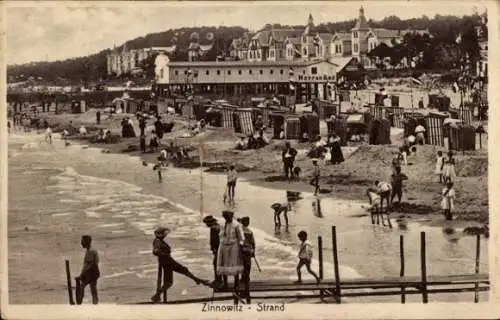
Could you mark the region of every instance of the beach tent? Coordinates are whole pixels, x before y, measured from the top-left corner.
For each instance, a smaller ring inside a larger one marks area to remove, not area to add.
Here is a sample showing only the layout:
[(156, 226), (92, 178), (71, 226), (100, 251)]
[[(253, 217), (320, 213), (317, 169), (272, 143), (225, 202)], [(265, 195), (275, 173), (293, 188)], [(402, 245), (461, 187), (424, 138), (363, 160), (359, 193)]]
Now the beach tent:
[(275, 139), (279, 139), (282, 128), (282, 126), (284, 131), (285, 124), (285, 120), (286, 114), (283, 112), (273, 112), (269, 114), (273, 129), (273, 138)]
[(319, 116), (312, 114), (305, 114), (299, 117), (300, 121), (300, 133), (301, 137), (304, 133), (308, 133), (307, 134), (310, 138), (318, 136), (320, 133), (320, 125)]
[(457, 126), (449, 126), (449, 132), (448, 141), (450, 150), (454, 150), (458, 151), (465, 150), (476, 150), (476, 131), (473, 126), (465, 125), (459, 125)]
[(435, 145), (440, 146), (444, 146), (444, 122), (447, 117), (447, 115), (439, 113), (430, 113), (425, 117), (426, 125), (426, 130), (424, 134), (426, 139), (425, 139), (427, 144)]
[(285, 131), (285, 138), (288, 139), (299, 139), (301, 135), (300, 132), (300, 118), (297, 116), (289, 116), (285, 118), (285, 125), (284, 123)]
[(347, 115), (346, 121), (345, 121), (347, 125), (349, 136), (353, 135), (357, 135), (364, 134), (366, 131), (365, 119), (365, 115), (361, 113), (354, 113), (356, 114), (351, 114)]
[(86, 112), (86, 105), (84, 100), (73, 100), (71, 104), (71, 109), (72, 113), (82, 113)]
[(227, 105), (219, 105), (218, 108), (221, 112), (222, 116), (222, 127), (227, 128), (234, 128), (233, 119), (233, 109), (231, 106)]
[(248, 135), (253, 134), (254, 130), (253, 129), (252, 112), (252, 108), (238, 108), (233, 110), (232, 117), (233, 115), (233, 121), (234, 129), (236, 133), (242, 133), (246, 135)]
[(330, 118), (331, 115), (337, 115), (337, 110), (339, 109), (338, 105), (332, 102), (325, 100), (315, 100), (312, 104), (312, 111), (317, 113), (322, 120)]
[(341, 146), (346, 146), (347, 144), (348, 137), (347, 136), (347, 120), (346, 122), (347, 117), (343, 115), (341, 115), (336, 118), (332, 120), (327, 120), (327, 127), (328, 133), (329, 135), (335, 133), (339, 136)]
[(390, 122), (386, 119), (376, 119), (372, 121), (372, 123), (370, 131), (370, 144), (377, 145), (382, 145), (389, 144), (391, 143), (390, 136)]

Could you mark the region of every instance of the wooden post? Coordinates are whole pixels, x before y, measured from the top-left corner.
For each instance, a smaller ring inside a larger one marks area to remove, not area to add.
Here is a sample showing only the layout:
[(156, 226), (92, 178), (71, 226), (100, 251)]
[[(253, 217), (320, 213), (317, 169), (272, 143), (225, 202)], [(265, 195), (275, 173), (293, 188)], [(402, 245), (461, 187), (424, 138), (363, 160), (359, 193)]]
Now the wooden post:
[(323, 250), (322, 237), (320, 236), (318, 236), (318, 252), (319, 270), (319, 275), (320, 279), (323, 279), (324, 275), (323, 274)]
[(425, 232), (421, 232), (420, 242), (421, 242), (420, 248), (421, 264), (421, 278), (422, 284), (421, 282), (422, 302), (424, 303), (428, 303), (427, 283), (426, 264), (426, 247), (425, 236)]
[(67, 283), (68, 296), (70, 305), (74, 305), (75, 303), (73, 295), (73, 291), (72, 284), (70, 269), (69, 260), (65, 260), (65, 267), (66, 271)]
[[(404, 236), (402, 235), (400, 235), (400, 277), (404, 277), (405, 273), (405, 267), (404, 248)], [(405, 289), (405, 288), (403, 285), (401, 288), (401, 303), (404, 304), (406, 300)]]
[[(480, 265), (480, 234), (477, 234), (476, 237), (476, 250), (475, 269), (475, 274), (478, 275), (479, 275)], [(479, 302), (479, 282), (476, 282), (475, 285), (475, 289), (474, 302), (477, 303)]]
[(332, 245), (334, 268), (335, 283), (336, 291), (336, 301), (339, 305), (341, 302), (341, 294), (339, 270), (338, 256), (337, 243), (336, 230), (336, 226), (332, 226)]
[[(318, 236), (318, 254), (319, 272), (319, 277), (322, 281), (323, 279), (323, 250), (322, 237), (320, 236)], [(320, 290), (320, 296), (322, 302), (324, 299), (324, 291), (322, 290)]]

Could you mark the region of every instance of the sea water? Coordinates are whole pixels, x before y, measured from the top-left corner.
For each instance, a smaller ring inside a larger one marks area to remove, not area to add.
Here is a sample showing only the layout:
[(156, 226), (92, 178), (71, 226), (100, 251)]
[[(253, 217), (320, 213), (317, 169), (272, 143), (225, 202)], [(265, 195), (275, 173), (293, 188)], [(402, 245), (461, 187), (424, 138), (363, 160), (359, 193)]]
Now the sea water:
[[(140, 158), (117, 154), (104, 154), (93, 148), (84, 149), (78, 145), (64, 146), (64, 142), (56, 138), (53, 146), (43, 142), (43, 137), (35, 135), (11, 135), (9, 141), (9, 286), (11, 303), (68, 303), (65, 288), (64, 259), (70, 259), (73, 277), (80, 271), (83, 254), (79, 241), (81, 234), (91, 234), (101, 258), (100, 298), (102, 302), (136, 302), (148, 300), (154, 291), (157, 267), (151, 252), (151, 244), (155, 227), (161, 225), (172, 229), (167, 238), (173, 249), (172, 255), (196, 274), (210, 280), (213, 276), (209, 246), (209, 231), (201, 220), (204, 214), (212, 214), (221, 221), (221, 211), (229, 207), (221, 201), (225, 188), (225, 176), (196, 171), (170, 168), (163, 173), (163, 182), (159, 183), (151, 165), (143, 166)], [(290, 227), (275, 231), (271, 203), (286, 201), (286, 192), (253, 185), (242, 180), (236, 186), (235, 217), (249, 216), (257, 245), (256, 255), (261, 271), (253, 264), (252, 279), (295, 279), (298, 244), (297, 234), (301, 229), (309, 232), (309, 240), (315, 247), (313, 268), (318, 270), (317, 236), (322, 236), (324, 251), (324, 279), (333, 279), (331, 226), (336, 225), (341, 279), (399, 275), (399, 234), (405, 235), (406, 275), (420, 275), (419, 245), (420, 231), (427, 231), (427, 275), (472, 273), (474, 269), (475, 238), (445, 235), (440, 228), (429, 228), (413, 222), (401, 230), (393, 220), (394, 229), (372, 224), (360, 201), (338, 200), (334, 196), (321, 198), (322, 216), (313, 214), (312, 204), (315, 199), (311, 194), (302, 194), (303, 198), (295, 203), (289, 215)], [(175, 284), (169, 292), (169, 298), (211, 296), (210, 289), (198, 286), (182, 276), (175, 276)], [(430, 301), (472, 301), (473, 293), (456, 295), (452, 294), (430, 296)], [(487, 241), (482, 239), (481, 272), (487, 272)], [(393, 297), (373, 300), (398, 302), (398, 297)], [(304, 280), (311, 277), (303, 269)], [(348, 299), (353, 302), (369, 299)], [(407, 299), (419, 301), (418, 296)]]

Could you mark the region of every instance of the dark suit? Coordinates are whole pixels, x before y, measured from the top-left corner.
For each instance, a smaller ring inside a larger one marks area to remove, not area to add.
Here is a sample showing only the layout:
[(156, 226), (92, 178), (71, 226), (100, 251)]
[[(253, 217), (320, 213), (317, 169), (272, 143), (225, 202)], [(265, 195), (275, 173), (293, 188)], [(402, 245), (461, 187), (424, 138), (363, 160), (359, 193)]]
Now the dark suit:
[[(297, 152), (294, 148), (290, 147), (289, 149), (285, 148), (282, 153), (282, 161), (283, 161), (285, 177), (290, 179), (293, 175), (293, 169), (295, 158), (297, 154)], [(289, 155), (290, 153), (290, 157), (285, 157), (288, 151)]]
[(216, 280), (220, 280), (220, 276), (217, 275), (217, 254), (220, 242), (220, 237), (219, 235), (220, 231), (220, 227), (218, 224), (214, 227), (210, 228), (210, 247), (213, 254), (213, 261), (214, 279)]

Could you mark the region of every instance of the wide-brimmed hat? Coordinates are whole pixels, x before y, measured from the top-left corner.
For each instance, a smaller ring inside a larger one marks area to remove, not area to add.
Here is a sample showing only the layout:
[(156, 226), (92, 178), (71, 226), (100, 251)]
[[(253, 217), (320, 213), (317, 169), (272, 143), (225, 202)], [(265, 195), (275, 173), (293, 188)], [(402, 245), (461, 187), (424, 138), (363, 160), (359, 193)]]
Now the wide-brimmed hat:
[(158, 235), (162, 236), (161, 235), (165, 236), (169, 233), (170, 233), (171, 230), (168, 228), (162, 227), (158, 227), (154, 232), (154, 234), (158, 236)]
[(222, 212), (222, 216), (225, 218), (229, 217), (233, 217), (234, 216), (234, 212), (229, 210), (223, 210)]
[(206, 224), (209, 225), (216, 223), (217, 223), (217, 220), (211, 215), (206, 216), (202, 221)]
[(251, 219), (247, 216), (240, 218), (239, 221), (241, 224), (249, 224), (250, 220)]

